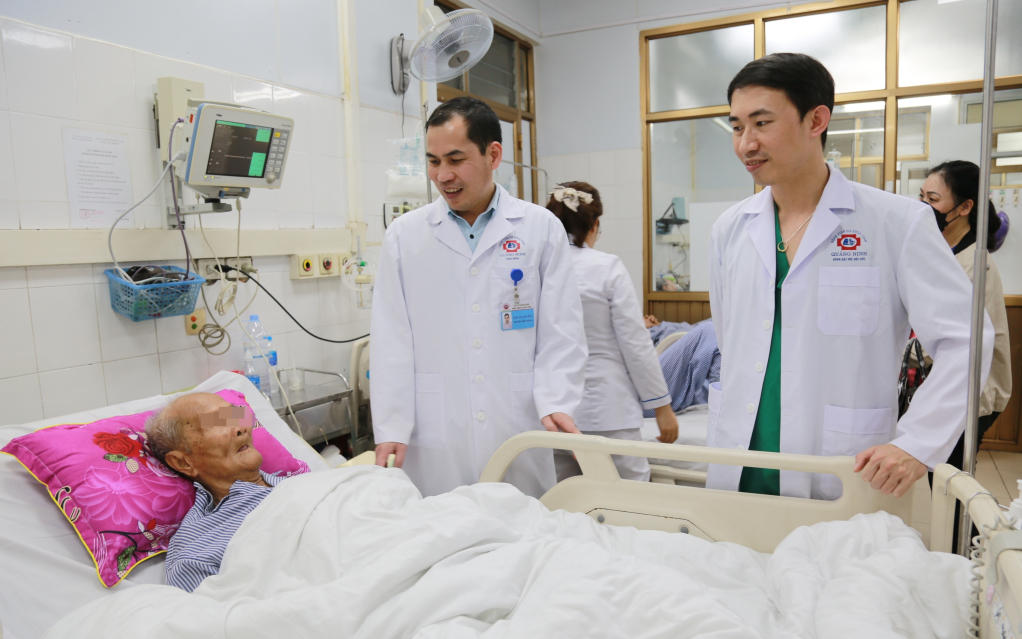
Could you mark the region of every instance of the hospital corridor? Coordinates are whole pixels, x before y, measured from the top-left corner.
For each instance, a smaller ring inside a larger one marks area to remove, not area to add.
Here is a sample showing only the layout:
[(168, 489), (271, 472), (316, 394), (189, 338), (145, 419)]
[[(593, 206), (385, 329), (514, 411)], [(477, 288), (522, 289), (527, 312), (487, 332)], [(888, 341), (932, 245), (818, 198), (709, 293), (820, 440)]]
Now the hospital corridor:
[(1022, 639), (1022, 0), (186, 0), (168, 6), (149, 0), (0, 0), (0, 423), (0, 639), (387, 638), (519, 638)]

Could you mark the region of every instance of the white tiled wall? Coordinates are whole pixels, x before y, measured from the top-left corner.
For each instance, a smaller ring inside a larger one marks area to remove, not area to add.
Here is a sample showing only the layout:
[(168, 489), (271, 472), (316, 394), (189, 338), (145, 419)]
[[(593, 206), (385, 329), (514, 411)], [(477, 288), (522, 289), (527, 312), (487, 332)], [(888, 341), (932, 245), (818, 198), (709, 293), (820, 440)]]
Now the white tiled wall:
[(597, 188), (603, 201), (604, 213), (601, 219), (602, 233), (595, 248), (619, 256), (629, 271), (638, 297), (642, 300), (642, 157), (640, 148), (546, 156), (539, 158), (540, 166), (549, 172), (549, 189), (556, 183), (567, 181), (585, 181)]
[[(161, 169), (157, 155), (152, 89), (157, 77), (172, 76), (204, 82), (206, 99), (238, 102), (289, 116), (296, 122), (285, 185), (280, 190), (258, 189), (244, 205), (243, 229), (336, 228), (347, 225), (347, 191), (342, 100), (280, 86), (254, 79), (9, 20), (0, 21), (0, 229), (58, 229), (70, 227), (62, 135), (63, 127), (119, 132), (129, 136), (133, 193), (138, 200), (150, 190)], [(135, 228), (162, 228), (159, 203), (155, 195), (135, 216)], [(211, 228), (236, 226), (237, 218), (234, 212), (204, 216), (203, 224)]]
[[(158, 176), (151, 89), (158, 76), (175, 76), (204, 82), (206, 98), (249, 104), (295, 118), (295, 129), (285, 186), (278, 191), (261, 190), (243, 203), (242, 228), (255, 229), (344, 227), (348, 220), (343, 104), (340, 100), (108, 44), (0, 19), (0, 229), (70, 228), (63, 158), (61, 126), (124, 132), (130, 139), (133, 191), (140, 199)], [(232, 346), (219, 357), (204, 350), (194, 336), (185, 335), (183, 317), (135, 322), (112, 312), (104, 270), (108, 265), (0, 268), (0, 334), (6, 337), (0, 365), (0, 424), (21, 423), (173, 391), (195, 385), (217, 371), (242, 367), (241, 330), (231, 326)], [(354, 309), (352, 293), (338, 280), (290, 281), (287, 257), (255, 258), (261, 281), (310, 330), (328, 339), (347, 339), (369, 333), (369, 311)], [(391, 160), (385, 140), (400, 137), (400, 115), (362, 106), (361, 117), (363, 199), (370, 241), (381, 241), (385, 164)], [(281, 363), (347, 373), (350, 347), (317, 341), (305, 334), (262, 292), (242, 318), (257, 312), (276, 346)], [(161, 228), (160, 209), (155, 203), (142, 206), (136, 220), (137, 228)], [(235, 228), (237, 213), (203, 216), (204, 226)], [(237, 303), (239, 310), (247, 303), (256, 285), (242, 284)], [(419, 121), (406, 117), (405, 130), (413, 133)], [(204, 289), (212, 305), (218, 286)]]
[[(70, 266), (0, 268), (0, 334), (7, 336), (0, 376), (0, 424), (21, 423), (192, 387), (220, 370), (235, 370), (242, 366), (242, 336), (236, 323), (229, 328), (232, 344), (226, 354), (216, 356), (203, 349), (195, 336), (185, 335), (183, 317), (134, 322), (112, 311), (104, 269), (110, 265), (74, 265)], [(290, 281), (287, 257), (256, 258), (260, 281), (311, 331), (329, 339), (347, 339), (369, 333), (369, 311), (354, 309), (352, 294), (337, 280)], [(317, 341), (303, 333), (268, 296), (260, 293), (242, 319), (255, 312), (274, 341), (281, 365), (289, 365), (293, 357), (299, 366), (347, 373), (351, 347)], [(236, 306), (241, 309), (249, 302), (255, 284), (241, 284)], [(212, 305), (219, 286), (206, 287), (206, 296)], [(222, 324), (234, 316), (219, 318)]]

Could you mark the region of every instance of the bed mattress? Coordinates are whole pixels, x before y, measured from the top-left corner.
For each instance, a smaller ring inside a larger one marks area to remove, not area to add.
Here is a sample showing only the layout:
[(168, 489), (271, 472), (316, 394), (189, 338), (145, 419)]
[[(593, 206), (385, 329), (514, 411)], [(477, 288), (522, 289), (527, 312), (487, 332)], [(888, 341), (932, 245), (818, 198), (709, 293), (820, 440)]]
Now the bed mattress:
[[(10, 455), (0, 454), (0, 619), (4, 639), (34, 639), (41, 636), (60, 618), (81, 605), (142, 584), (165, 584), (163, 554), (139, 564), (119, 585), (108, 589), (99, 581), (91, 558), (72, 526), (54, 505), (45, 486), (37, 481)], [(228, 389), (244, 393), (258, 419), (295, 457), (305, 461), (313, 471), (329, 467), (316, 452), (289, 429), (247, 379), (237, 374), (221, 371), (194, 390), (212, 392)], [(159, 396), (22, 425), (0, 426), (0, 448), (12, 439), (47, 426), (62, 424), (88, 423), (99, 419), (151, 410), (167, 403), (172, 397)]]

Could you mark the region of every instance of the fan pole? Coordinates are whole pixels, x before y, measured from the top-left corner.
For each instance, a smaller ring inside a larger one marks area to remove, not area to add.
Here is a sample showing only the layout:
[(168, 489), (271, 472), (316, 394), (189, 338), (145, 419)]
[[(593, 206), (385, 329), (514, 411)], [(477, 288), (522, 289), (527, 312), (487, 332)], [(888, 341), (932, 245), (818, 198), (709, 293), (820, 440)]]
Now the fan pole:
[[(423, 136), (423, 140), (424, 154), (425, 152), (425, 144), (427, 127), (428, 109), (428, 102), (423, 102), (422, 107)], [(428, 158), (424, 158), (424, 163), (426, 170), (427, 196), (427, 204), (431, 204), (433, 200), (431, 179), (430, 181), (428, 170)]]

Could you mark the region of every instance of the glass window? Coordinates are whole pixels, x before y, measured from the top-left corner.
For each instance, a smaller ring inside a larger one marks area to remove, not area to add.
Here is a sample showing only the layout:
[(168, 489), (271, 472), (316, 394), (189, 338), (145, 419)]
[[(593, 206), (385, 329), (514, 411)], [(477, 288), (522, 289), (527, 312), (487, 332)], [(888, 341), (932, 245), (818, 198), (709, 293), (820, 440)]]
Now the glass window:
[(878, 188), (883, 188), (884, 121), (885, 101), (835, 105), (825, 147), (825, 154), (828, 160), (836, 161), (842, 172), (848, 179)]
[[(983, 79), (985, 4), (984, 0), (962, 0), (955, 2), (942, 2), (938, 0), (911, 0), (900, 3), (899, 38), (899, 86), (908, 86)], [(1001, 76), (1022, 74), (1022, 0), (1002, 0), (999, 4), (997, 30), (996, 75)]]
[(516, 161), (515, 127), (513, 122), (501, 120), (500, 123), (504, 153), (503, 161), (494, 173), (494, 180), (508, 191), (513, 197), (520, 197), (516, 167), (511, 163)]
[(766, 22), (765, 29), (766, 53), (795, 52), (811, 55), (823, 63), (834, 77), (837, 93), (884, 89), (886, 85), (886, 6), (875, 6), (866, 8), (779, 19)]
[(518, 105), (521, 110), (532, 112), (529, 92), (530, 90), (530, 80), (528, 64), (529, 51), (523, 47), (518, 51), (518, 70), (519, 100)]
[(513, 107), (517, 106), (516, 65), (516, 55), (517, 45), (515, 41), (495, 32), (490, 48), (483, 58), (469, 70), (469, 92), (476, 96)]
[(727, 87), (732, 77), (746, 64), (754, 59), (754, 27), (750, 24), (651, 40), (649, 46), (650, 110), (656, 112), (726, 104)]
[(689, 237), (708, 238), (712, 225), (723, 210), (754, 194), (754, 184), (740, 160), (735, 157), (732, 144), (732, 129), (724, 117), (717, 117), (650, 124), (651, 172), (651, 214), (653, 290), (660, 291), (708, 290), (708, 268), (709, 256), (705, 242), (700, 241), (690, 245)]
[[(523, 164), (534, 165), (531, 143), (531, 122), (523, 119), (521, 122), (521, 133), (522, 151), (521, 155)], [(534, 170), (522, 167), (523, 183), (523, 199), (531, 202), (535, 202), (533, 190), (534, 174)]]

